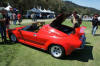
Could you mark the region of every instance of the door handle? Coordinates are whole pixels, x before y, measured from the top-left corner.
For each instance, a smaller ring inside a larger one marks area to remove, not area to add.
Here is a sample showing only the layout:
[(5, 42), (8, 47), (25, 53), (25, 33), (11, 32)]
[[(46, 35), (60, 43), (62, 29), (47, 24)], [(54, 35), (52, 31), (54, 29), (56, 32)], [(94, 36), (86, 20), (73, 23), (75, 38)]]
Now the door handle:
[(35, 34), (33, 34), (33, 36), (38, 36)]

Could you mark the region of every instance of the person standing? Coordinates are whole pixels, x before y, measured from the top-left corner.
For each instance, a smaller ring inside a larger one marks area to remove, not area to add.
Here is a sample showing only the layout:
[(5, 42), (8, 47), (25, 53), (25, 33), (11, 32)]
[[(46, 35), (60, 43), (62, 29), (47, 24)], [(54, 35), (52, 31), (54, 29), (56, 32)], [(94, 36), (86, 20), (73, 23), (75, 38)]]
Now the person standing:
[(32, 21), (37, 22), (37, 14), (36, 13), (32, 13), (31, 15)]
[(2, 23), (3, 23), (5, 19), (3, 19), (3, 15), (1, 10), (0, 12), (0, 32), (2, 40), (3, 43), (3, 41), (2, 30)]
[(32, 13), (31, 16), (32, 21), (34, 21), (34, 13)]
[(74, 11), (72, 15), (71, 21), (73, 24), (74, 29), (75, 28), (80, 27), (81, 23), (82, 25), (82, 20), (80, 16), (78, 15), (76, 11)]
[(34, 17), (34, 22), (37, 22), (37, 14), (35, 12)]
[(98, 19), (98, 15), (94, 15), (92, 21), (92, 35), (94, 36), (96, 32), (96, 31), (98, 28), (98, 23), (99, 23)]
[(7, 39), (6, 38), (6, 30), (7, 26), (9, 23), (10, 18), (8, 17), (7, 12), (6, 10), (2, 10), (0, 16), (1, 14), (0, 21), (0, 30), (2, 41), (2, 42), (6, 43)]
[(13, 23), (15, 26), (17, 21), (17, 17), (16, 13), (14, 13), (12, 14), (13, 18)]
[(10, 18), (10, 24), (13, 24), (13, 17), (12, 12), (9, 12), (8, 15)]
[(22, 21), (21, 16), (20, 12), (19, 14), (18, 12), (17, 17), (19, 24), (20, 25)]

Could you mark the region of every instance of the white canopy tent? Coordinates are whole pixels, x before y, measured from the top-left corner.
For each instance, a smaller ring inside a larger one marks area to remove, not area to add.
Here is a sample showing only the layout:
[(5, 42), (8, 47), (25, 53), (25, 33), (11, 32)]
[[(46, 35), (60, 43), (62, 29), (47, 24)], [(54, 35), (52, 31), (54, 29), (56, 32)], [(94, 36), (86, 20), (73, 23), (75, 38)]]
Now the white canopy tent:
[(42, 9), (42, 12), (47, 13), (54, 13), (54, 11), (44, 9), (43, 11)]
[[(55, 16), (55, 12), (50, 10), (43, 9), (39, 8), (33, 8), (29, 10), (27, 10), (27, 14), (26, 17), (30, 16), (30, 15), (33, 13), (31, 12), (36, 13), (37, 17), (41, 18), (54, 18)], [(41, 17), (41, 16), (42, 16), (43, 17)]]
[(10, 11), (11, 8), (12, 10), (12, 8), (9, 4), (6, 8), (5, 6), (5, 10)]
[(38, 8), (33, 8), (31, 9), (27, 11), (29, 11), (37, 13), (54, 13), (54, 11), (43, 9), (43, 10), (40, 8), (36, 9)]

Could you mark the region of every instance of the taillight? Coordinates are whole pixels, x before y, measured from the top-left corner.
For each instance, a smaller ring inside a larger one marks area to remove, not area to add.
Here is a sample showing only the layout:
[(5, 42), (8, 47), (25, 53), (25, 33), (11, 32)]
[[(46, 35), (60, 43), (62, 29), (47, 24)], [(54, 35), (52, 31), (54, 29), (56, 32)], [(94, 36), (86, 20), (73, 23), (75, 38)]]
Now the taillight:
[(86, 28), (87, 27), (82, 26), (81, 28), (80, 26), (80, 33), (84, 33), (84, 32)]
[(83, 26), (75, 29), (75, 34), (80, 37), (82, 35), (86, 32), (84, 32), (86, 28), (86, 27)]

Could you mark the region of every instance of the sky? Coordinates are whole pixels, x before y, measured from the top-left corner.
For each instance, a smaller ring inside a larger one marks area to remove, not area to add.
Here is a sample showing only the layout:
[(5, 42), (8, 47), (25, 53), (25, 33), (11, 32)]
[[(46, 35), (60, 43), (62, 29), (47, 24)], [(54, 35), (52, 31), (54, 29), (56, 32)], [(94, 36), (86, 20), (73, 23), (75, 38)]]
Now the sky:
[[(100, 0), (69, 0), (67, 1), (72, 1), (72, 2), (82, 6), (90, 7), (95, 8), (100, 10)], [(68, 0), (63, 0), (66, 1)]]

